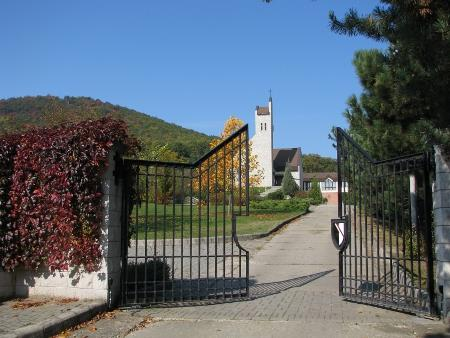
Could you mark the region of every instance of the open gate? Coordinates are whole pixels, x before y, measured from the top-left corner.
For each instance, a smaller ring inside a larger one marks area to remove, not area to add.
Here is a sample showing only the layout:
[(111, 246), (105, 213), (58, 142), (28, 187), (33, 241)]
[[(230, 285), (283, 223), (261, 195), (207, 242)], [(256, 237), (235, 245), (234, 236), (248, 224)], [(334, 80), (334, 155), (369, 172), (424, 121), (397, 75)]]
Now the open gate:
[(122, 255), (121, 306), (150, 305), (148, 304), (204, 300), (229, 299), (247, 297), (249, 292), (249, 253), (239, 245), (236, 230), (236, 216), (249, 214), (249, 150), (248, 125), (240, 129), (199, 160), (193, 164), (124, 159), (122, 168), (124, 181), (122, 220)]
[(432, 219), (430, 161), (430, 155), (426, 153), (417, 154), (381, 161), (375, 161), (341, 129), (337, 128), (337, 147), (339, 203), (338, 208), (339, 219), (332, 221), (332, 234), (336, 245), (339, 249), (339, 294), (349, 300), (414, 313), (433, 314), (435, 307), (432, 240)]

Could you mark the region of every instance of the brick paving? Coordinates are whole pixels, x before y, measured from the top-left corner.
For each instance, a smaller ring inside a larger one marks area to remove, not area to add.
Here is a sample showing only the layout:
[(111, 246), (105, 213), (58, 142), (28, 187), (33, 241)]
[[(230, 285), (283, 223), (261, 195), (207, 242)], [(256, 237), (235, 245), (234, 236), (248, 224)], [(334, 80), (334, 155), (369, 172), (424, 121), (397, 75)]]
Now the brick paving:
[(63, 320), (69, 312), (81, 312), (89, 311), (90, 307), (96, 302), (86, 300), (82, 301), (74, 299), (39, 297), (32, 297), (22, 300), (17, 299), (0, 302), (0, 337), (4, 336), (13, 335), (17, 329), (22, 329), (27, 326), (32, 325), (37, 325), (49, 320)]
[[(160, 321), (143, 330), (132, 333), (133, 337), (143, 337), (147, 335), (158, 338), (164, 331), (174, 337), (181, 336), (187, 327), (193, 329), (197, 337), (208, 337), (214, 327), (222, 327), (222, 323), (228, 323), (229, 336), (264, 336), (277, 337), (278, 331), (269, 325), (275, 325), (281, 329), (286, 324), (286, 336), (299, 337), (317, 336), (322, 337), (327, 330), (340, 336), (361, 336), (361, 326), (365, 336), (398, 337), (411, 337), (422, 336), (434, 332), (445, 332), (445, 326), (439, 321), (422, 318), (402, 313), (360, 304), (343, 301), (338, 294), (338, 264), (337, 253), (331, 243), (329, 230), (331, 218), (335, 218), (337, 214), (336, 206), (318, 206), (312, 213), (293, 222), (284, 230), (261, 244), (262, 248), (253, 255), (250, 266), (251, 278), (253, 282), (251, 289), (252, 300), (213, 305), (147, 309), (141, 311)], [(267, 326), (267, 331), (259, 332), (260, 325)], [(228, 337), (226, 330), (222, 334), (216, 332), (218, 336)], [(189, 325), (192, 321), (196, 323), (195, 329)]]

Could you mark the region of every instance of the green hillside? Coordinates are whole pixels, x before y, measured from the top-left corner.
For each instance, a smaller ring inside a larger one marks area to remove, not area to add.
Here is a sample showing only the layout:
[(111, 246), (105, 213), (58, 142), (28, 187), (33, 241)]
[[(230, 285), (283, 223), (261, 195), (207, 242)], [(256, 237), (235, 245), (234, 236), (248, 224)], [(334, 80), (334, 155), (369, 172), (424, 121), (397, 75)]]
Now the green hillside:
[(303, 168), (304, 172), (308, 173), (321, 172), (337, 172), (337, 160), (333, 158), (328, 157), (324, 157), (317, 154), (304, 154), (302, 158), (303, 162)]
[(60, 98), (52, 96), (18, 97), (0, 100), (0, 134), (22, 131), (31, 126), (47, 126), (67, 122), (74, 122), (90, 118), (98, 118), (109, 115), (115, 118), (123, 119), (128, 125), (131, 134), (140, 139), (147, 150), (151, 150), (167, 144), (169, 149), (177, 154), (180, 159), (187, 160), (193, 160), (204, 154), (209, 148), (209, 143), (213, 137), (176, 125), (131, 109), (86, 97), (68, 97)]

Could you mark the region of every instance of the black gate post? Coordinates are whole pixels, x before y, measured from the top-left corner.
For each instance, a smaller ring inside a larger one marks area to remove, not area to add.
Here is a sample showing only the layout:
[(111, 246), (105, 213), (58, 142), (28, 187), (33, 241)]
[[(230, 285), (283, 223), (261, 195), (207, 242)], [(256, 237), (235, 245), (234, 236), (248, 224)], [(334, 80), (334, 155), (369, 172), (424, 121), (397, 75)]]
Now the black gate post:
[[(337, 129), (337, 152), (338, 174), (337, 172), (338, 178), (338, 217), (340, 218), (343, 216), (342, 211), (342, 203), (343, 205), (342, 196), (342, 187), (343, 181), (342, 183), (341, 162), (341, 154), (342, 146), (341, 141), (342, 143), (341, 135), (339, 129)], [(342, 296), (343, 294), (343, 254), (340, 250), (338, 254), (339, 264), (339, 285), (338, 283), (339, 291), (339, 295)], [(344, 189), (345, 192), (345, 186)]]

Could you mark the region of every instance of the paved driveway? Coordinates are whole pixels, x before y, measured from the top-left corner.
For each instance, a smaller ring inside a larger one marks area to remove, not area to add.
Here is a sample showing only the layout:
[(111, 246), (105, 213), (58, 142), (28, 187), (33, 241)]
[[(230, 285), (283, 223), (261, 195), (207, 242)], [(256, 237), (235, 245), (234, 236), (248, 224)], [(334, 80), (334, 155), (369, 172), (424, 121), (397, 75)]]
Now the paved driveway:
[(157, 320), (147, 327), (130, 333), (130, 337), (321, 337), (445, 337), (446, 327), (439, 321), (426, 319), (387, 310), (343, 301), (338, 295), (338, 287), (337, 253), (330, 240), (329, 229), (330, 219), (336, 217), (337, 211), (335, 206), (319, 206), (311, 213), (292, 223), (279, 233), (263, 241), (251, 242), (252, 250), (259, 249), (251, 258), (251, 300), (221, 304), (172, 308), (154, 308), (133, 312), (141, 317), (151, 316)]

